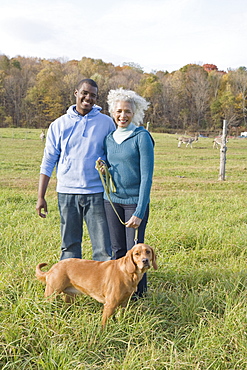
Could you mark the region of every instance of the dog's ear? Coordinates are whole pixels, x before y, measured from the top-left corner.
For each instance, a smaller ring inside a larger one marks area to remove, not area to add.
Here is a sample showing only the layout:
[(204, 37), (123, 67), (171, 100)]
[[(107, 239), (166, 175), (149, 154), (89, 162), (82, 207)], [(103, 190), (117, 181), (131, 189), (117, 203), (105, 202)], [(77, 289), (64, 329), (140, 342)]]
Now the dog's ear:
[(126, 253), (125, 260), (125, 266), (128, 273), (130, 273), (130, 274), (135, 272), (136, 270), (136, 266), (133, 260), (133, 251), (132, 249), (130, 250)]
[(152, 252), (152, 264), (154, 269), (157, 270), (158, 268), (158, 266), (156, 262), (156, 255), (153, 248), (151, 246), (150, 248)]

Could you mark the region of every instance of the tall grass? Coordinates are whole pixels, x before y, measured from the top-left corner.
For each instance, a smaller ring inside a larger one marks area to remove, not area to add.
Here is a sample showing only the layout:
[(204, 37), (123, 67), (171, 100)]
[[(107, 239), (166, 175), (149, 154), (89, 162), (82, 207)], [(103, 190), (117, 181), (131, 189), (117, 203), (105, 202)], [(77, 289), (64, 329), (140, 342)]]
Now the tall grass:
[[(110, 319), (107, 328), (103, 333), (100, 329), (102, 305), (88, 297), (81, 297), (69, 308), (61, 301), (47, 303), (43, 297), (44, 288), (35, 278), (35, 265), (40, 262), (47, 262), (50, 266), (59, 259), (60, 251), (59, 219), (55, 189), (55, 176), (51, 181), (47, 195), (49, 211), (47, 219), (40, 219), (35, 212), (39, 169), (44, 144), (39, 140), (39, 130), (11, 129), (0, 129), (0, 213), (1, 223), (0, 260), (1, 264), (0, 287), (0, 369), (53, 370), (57, 369), (70, 370), (74, 369), (131, 370), (149, 369), (162, 370), (220, 370), (247, 369), (247, 340), (246, 336), (247, 320), (246, 290), (247, 282), (246, 262), (247, 218), (246, 209), (247, 143), (245, 139), (231, 139), (228, 144), (225, 182), (218, 181), (219, 161), (219, 150), (212, 150), (212, 139), (200, 138), (193, 149), (182, 147), (178, 149), (175, 135), (155, 134), (155, 170), (151, 201), (151, 213), (146, 235), (146, 242), (154, 247), (157, 253), (159, 269), (148, 273), (149, 290), (146, 298), (129, 304), (126, 310), (119, 310), (114, 319)], [(85, 258), (91, 258), (91, 247), (86, 229), (82, 253)]]

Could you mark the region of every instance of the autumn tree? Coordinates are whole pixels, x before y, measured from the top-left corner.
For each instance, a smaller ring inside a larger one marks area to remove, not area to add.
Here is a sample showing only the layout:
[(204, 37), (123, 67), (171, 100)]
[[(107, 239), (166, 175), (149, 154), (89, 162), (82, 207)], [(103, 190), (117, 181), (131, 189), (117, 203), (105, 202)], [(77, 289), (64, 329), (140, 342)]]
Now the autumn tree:
[(28, 90), (26, 98), (26, 104), (32, 109), (33, 115), (33, 125), (36, 127), (47, 127), (51, 121), (55, 120), (59, 116), (65, 113), (66, 104), (63, 98), (63, 76), (64, 78), (62, 67), (60, 61), (53, 62), (44, 60), (42, 64), (43, 68), (41, 70), (37, 75), (36, 82), (34, 86)]
[(139, 70), (128, 65), (122, 66), (124, 67), (117, 66), (109, 81), (109, 88), (112, 89), (116, 89), (121, 87), (125, 89), (136, 90), (143, 75), (143, 72)]
[(83, 77), (79, 70), (78, 65), (79, 62), (75, 60), (65, 62), (63, 65), (61, 65), (63, 77), (62, 76), (63, 82), (63, 89), (62, 98), (65, 109), (71, 105), (75, 103), (75, 98), (74, 93), (78, 83)]
[(5, 104), (6, 114), (12, 118), (12, 124), (16, 127), (25, 125), (25, 111), (24, 100), (28, 89), (33, 82), (33, 78), (35, 71), (30, 67), (31, 63), (26, 63), (26, 59), (21, 57), (17, 57), (9, 60), (8, 70), (5, 71), (4, 86)]
[(222, 120), (227, 120), (229, 125), (239, 125), (240, 106), (238, 97), (235, 95), (231, 85), (229, 81), (229, 75), (224, 75), (221, 80), (221, 84), (217, 98), (213, 100), (210, 107), (212, 116), (213, 123), (215, 128), (222, 128)]
[(161, 119), (163, 115), (163, 107), (162, 90), (162, 86), (157, 76), (153, 74), (144, 74), (141, 80), (137, 89), (137, 92), (142, 96), (149, 102), (150, 102), (150, 106), (148, 110), (145, 115), (145, 120), (151, 123), (152, 127), (156, 128), (161, 123)]
[(191, 129), (195, 131), (206, 128), (207, 126), (206, 119), (209, 108), (209, 97), (210, 99), (209, 89), (208, 74), (201, 66), (197, 65), (188, 65), (179, 70), (182, 72), (182, 79), (184, 84), (184, 88), (185, 108), (183, 108), (187, 110), (187, 119), (186, 126)]
[(177, 130), (186, 128), (187, 117), (188, 115), (187, 109), (185, 104), (184, 87), (182, 76), (182, 71), (178, 71), (167, 75), (167, 74), (162, 77), (162, 87), (163, 103), (164, 115), (163, 120), (164, 126), (168, 128)]
[(228, 76), (229, 83), (231, 84), (232, 90), (234, 94), (236, 97), (236, 104), (238, 101), (240, 105), (239, 108), (242, 112), (240, 120), (242, 125), (246, 126), (247, 124), (247, 106), (246, 108), (247, 102), (247, 71), (246, 67), (241, 67), (236, 70), (229, 71)]
[(0, 55), (0, 127), (4, 125), (7, 117), (6, 102), (6, 97), (4, 83), (5, 83), (5, 79), (7, 76), (7, 75), (9, 68), (9, 59), (8, 57), (4, 55)]

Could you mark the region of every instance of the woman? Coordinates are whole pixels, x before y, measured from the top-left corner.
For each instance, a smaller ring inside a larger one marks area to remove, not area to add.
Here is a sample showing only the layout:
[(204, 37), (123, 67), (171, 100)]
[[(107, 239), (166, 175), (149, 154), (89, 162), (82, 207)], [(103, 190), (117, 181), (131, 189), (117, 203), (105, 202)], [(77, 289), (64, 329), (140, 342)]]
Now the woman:
[[(138, 243), (143, 243), (147, 221), (148, 221), (149, 211), (150, 192), (152, 183), (154, 160), (154, 142), (150, 134), (145, 128), (140, 126), (143, 122), (144, 112), (148, 107), (149, 103), (143, 98), (133, 91), (128, 90), (120, 89), (110, 91), (108, 97), (109, 112), (115, 122), (117, 129), (106, 137), (105, 146), (108, 167), (117, 191), (115, 192), (110, 191), (110, 198), (118, 214), (125, 225), (121, 223), (110, 203), (106, 191), (104, 194), (104, 201), (107, 219), (109, 227), (114, 260), (122, 257), (134, 246), (135, 231), (138, 227)], [(138, 286), (137, 296), (142, 296), (147, 289), (147, 279), (145, 274)]]

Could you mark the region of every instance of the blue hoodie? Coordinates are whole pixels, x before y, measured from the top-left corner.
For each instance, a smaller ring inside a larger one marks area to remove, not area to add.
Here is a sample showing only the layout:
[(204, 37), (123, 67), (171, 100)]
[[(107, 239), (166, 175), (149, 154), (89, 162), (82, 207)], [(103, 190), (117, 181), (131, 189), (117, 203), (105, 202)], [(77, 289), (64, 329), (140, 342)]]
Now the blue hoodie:
[(94, 105), (91, 111), (84, 116), (80, 115), (75, 109), (76, 105), (71, 105), (66, 114), (60, 117), (51, 123), (47, 134), (46, 145), (42, 162), (40, 173), (50, 177), (55, 166), (57, 167), (57, 192), (73, 194), (89, 194), (103, 192), (102, 184), (98, 173), (95, 167), (95, 162), (100, 156), (103, 160), (105, 157), (104, 145), (103, 145), (105, 137), (116, 128), (112, 119), (108, 116), (100, 113), (101, 109), (98, 105)]

